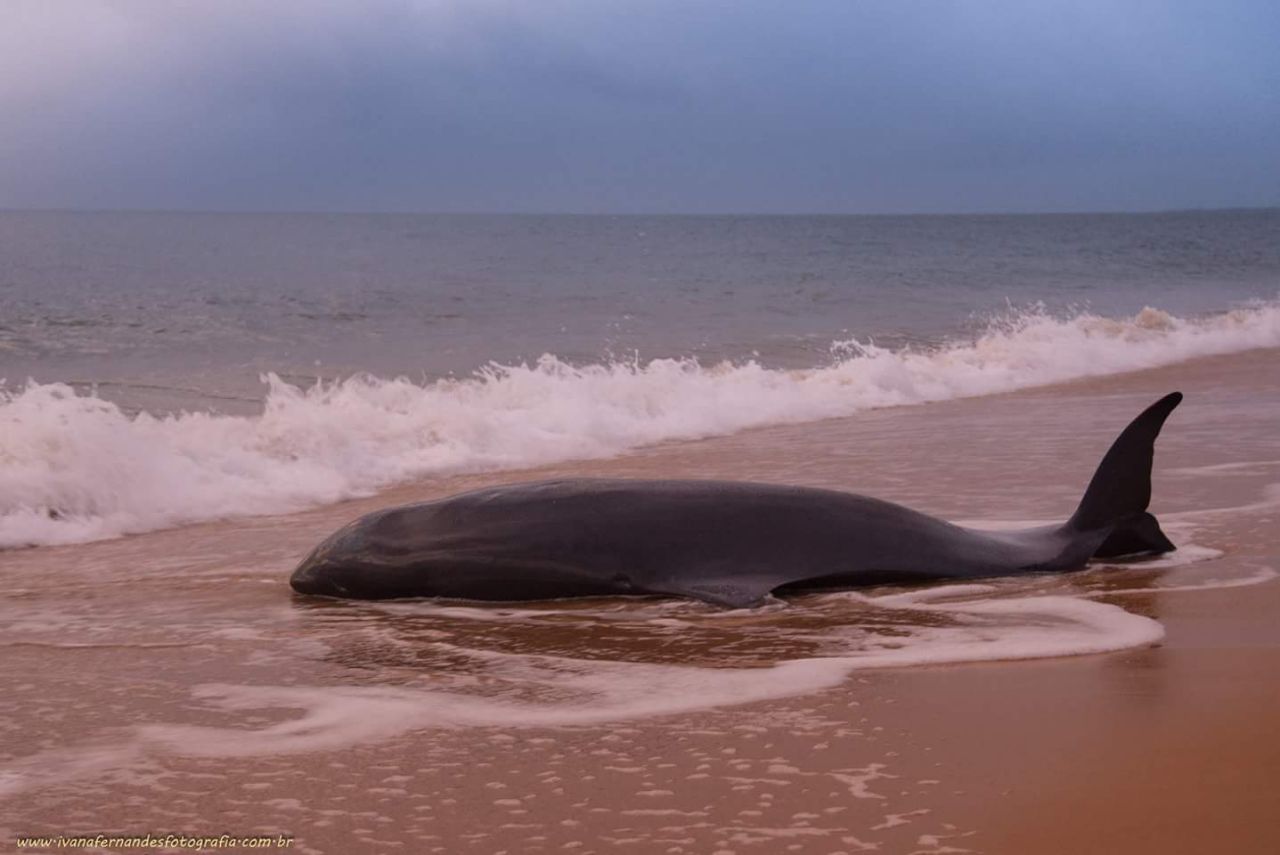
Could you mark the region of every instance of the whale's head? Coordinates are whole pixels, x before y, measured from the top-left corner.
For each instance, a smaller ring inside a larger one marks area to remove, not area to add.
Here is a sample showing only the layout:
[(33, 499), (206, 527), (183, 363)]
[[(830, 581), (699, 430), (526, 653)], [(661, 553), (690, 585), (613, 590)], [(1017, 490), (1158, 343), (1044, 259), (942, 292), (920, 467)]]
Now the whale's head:
[(298, 593), (321, 596), (363, 599), (385, 599), (412, 596), (423, 587), (423, 570), (407, 566), (402, 551), (388, 545), (377, 535), (378, 527), (371, 524), (368, 517), (340, 529), (321, 543), (298, 564), (290, 579), (290, 586)]
[(353, 591), (359, 590), (357, 568), (346, 562), (330, 560), (317, 548), (299, 563), (290, 578), (290, 585), (296, 592), (311, 595), (337, 597), (346, 597), (353, 596)]

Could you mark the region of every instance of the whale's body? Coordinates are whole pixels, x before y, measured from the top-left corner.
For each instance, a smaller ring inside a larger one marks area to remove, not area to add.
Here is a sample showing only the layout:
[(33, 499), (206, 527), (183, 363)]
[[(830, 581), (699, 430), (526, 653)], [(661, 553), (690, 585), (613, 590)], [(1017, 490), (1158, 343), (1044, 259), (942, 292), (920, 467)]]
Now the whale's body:
[(320, 544), (295, 571), (290, 584), (301, 593), (364, 599), (427, 597), (509, 601), (586, 596), (637, 595), (685, 596), (732, 607), (753, 605), (772, 592), (820, 587), (848, 587), (1079, 569), (1094, 557), (1174, 550), (1148, 509), (1153, 440), (1181, 396), (1175, 392), (1150, 407), (1122, 433), (1104, 459), (1075, 514), (1065, 524), (999, 533), (964, 528), (890, 502), (841, 491), (729, 481), (577, 479), (523, 483), (470, 492), (435, 501), (380, 510), (354, 521)]

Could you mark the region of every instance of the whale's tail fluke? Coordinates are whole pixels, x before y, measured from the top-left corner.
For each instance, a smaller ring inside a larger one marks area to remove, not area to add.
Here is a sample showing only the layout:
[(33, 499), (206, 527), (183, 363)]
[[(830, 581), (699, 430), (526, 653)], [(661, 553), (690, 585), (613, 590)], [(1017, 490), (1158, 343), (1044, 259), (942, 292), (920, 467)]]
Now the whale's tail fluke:
[(1155, 440), (1168, 416), (1183, 398), (1181, 393), (1173, 392), (1153, 404), (1131, 422), (1115, 441), (1102, 460), (1068, 526), (1078, 531), (1111, 530), (1102, 544), (1095, 552), (1095, 558), (1147, 552), (1168, 552), (1176, 548), (1161, 530), (1155, 517), (1147, 512), (1151, 496), (1151, 473)]

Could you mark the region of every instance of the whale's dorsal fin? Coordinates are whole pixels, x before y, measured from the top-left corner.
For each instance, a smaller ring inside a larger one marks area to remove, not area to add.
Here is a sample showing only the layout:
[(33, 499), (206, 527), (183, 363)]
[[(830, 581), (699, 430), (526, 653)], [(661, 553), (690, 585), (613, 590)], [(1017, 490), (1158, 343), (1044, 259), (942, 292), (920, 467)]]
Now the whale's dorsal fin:
[(1146, 511), (1151, 497), (1151, 476), (1154, 442), (1165, 420), (1182, 399), (1181, 393), (1174, 392), (1155, 402), (1129, 424), (1112, 445), (1098, 467), (1070, 523), (1079, 530), (1097, 528)]
[(1182, 399), (1181, 393), (1173, 392), (1155, 402), (1129, 424), (1112, 445), (1098, 467), (1076, 511), (1064, 528), (1076, 532), (1105, 532), (1103, 542), (1091, 553), (1096, 557), (1111, 557), (1128, 554), (1168, 552), (1177, 548), (1161, 530), (1155, 517), (1147, 511), (1151, 498), (1151, 475), (1154, 453), (1154, 443), (1166, 419)]

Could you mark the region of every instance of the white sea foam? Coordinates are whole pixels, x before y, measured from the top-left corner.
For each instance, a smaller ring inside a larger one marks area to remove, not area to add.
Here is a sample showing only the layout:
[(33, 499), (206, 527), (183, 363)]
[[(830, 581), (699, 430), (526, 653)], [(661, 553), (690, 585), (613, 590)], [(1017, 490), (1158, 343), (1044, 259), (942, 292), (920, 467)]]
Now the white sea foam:
[[(582, 725), (684, 713), (805, 694), (840, 684), (853, 671), (909, 665), (1034, 658), (1103, 652), (1156, 643), (1164, 634), (1160, 623), (1111, 605), (1067, 597), (986, 598), (995, 588), (966, 584), (907, 594), (878, 596), (848, 595), (869, 608), (944, 617), (939, 625), (902, 624), (900, 633), (877, 640), (852, 632), (843, 649), (830, 656), (784, 660), (764, 668), (713, 668), (494, 652), (440, 643), (450, 654), (476, 660), (484, 669), (486, 686), (505, 684), (512, 690), (498, 696), (473, 694), (465, 690), (474, 680), (441, 689), (398, 686), (278, 686), (208, 685), (197, 690), (198, 699), (229, 714), (275, 708), (301, 711), (280, 722), (257, 728), (155, 724), (138, 729), (143, 742), (176, 753), (210, 756), (256, 755), (337, 750), (357, 743), (387, 739), (410, 731), (434, 727), (537, 727)], [(528, 687), (554, 689), (555, 699), (527, 700)]]
[[(202, 725), (154, 720), (81, 747), (40, 752), (0, 768), (0, 798), (30, 789), (93, 776), (144, 762), (158, 753), (202, 757), (262, 756), (340, 751), (426, 729), (476, 727), (513, 729), (580, 726), (701, 712), (723, 707), (805, 695), (839, 685), (855, 671), (913, 665), (1039, 658), (1104, 652), (1158, 643), (1165, 633), (1160, 623), (1110, 604), (1061, 596), (1007, 596), (994, 585), (953, 585), (895, 594), (839, 594), (856, 604), (848, 622), (836, 622), (819, 631), (829, 653), (778, 659), (763, 667), (715, 667), (531, 654), (478, 648), (440, 640), (420, 643), (445, 654), (454, 665), (408, 684), (276, 685), (216, 684), (196, 687), (194, 701), (206, 707)], [(870, 632), (860, 617), (891, 618), (892, 633)], [(848, 779), (852, 789), (862, 779)]]
[(81, 542), (208, 519), (287, 512), (370, 492), (396, 482), (446, 473), (513, 468), (610, 455), (651, 442), (724, 434), (754, 426), (845, 416), (865, 409), (994, 393), (1081, 377), (1136, 370), (1203, 356), (1280, 345), (1280, 304), (1270, 303), (1205, 318), (1186, 320), (1150, 308), (1122, 321), (1084, 314), (1065, 320), (1028, 312), (1007, 320), (976, 340), (931, 350), (888, 350), (860, 342), (838, 343), (832, 364), (807, 370), (776, 370), (752, 362), (706, 366), (683, 359), (573, 366), (547, 355), (533, 365), (491, 367), (468, 379), (430, 382), (359, 377), (302, 391), (268, 374), (265, 412), (253, 418), (194, 413), (162, 418), (126, 414), (111, 403), (58, 384), (33, 384), (0, 396), (0, 546)]

